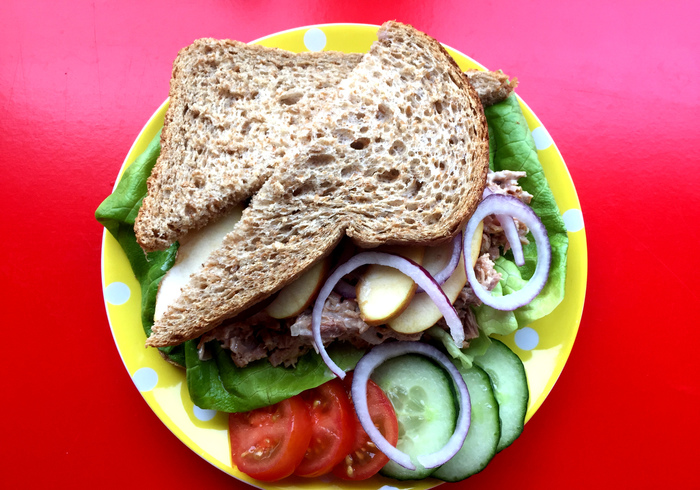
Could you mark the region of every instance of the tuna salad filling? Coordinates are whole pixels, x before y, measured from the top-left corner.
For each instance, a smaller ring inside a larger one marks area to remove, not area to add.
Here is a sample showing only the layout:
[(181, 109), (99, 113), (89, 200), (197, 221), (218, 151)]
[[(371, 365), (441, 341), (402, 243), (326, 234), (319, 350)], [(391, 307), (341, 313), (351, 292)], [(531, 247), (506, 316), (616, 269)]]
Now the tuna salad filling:
[[(311, 308), (294, 318), (281, 320), (270, 317), (264, 309), (246, 318), (227, 322), (202, 336), (199, 343), (200, 359), (208, 359), (206, 344), (211, 341), (218, 341), (223, 349), (230, 351), (231, 358), (238, 368), (257, 360), (267, 358), (272, 365), (294, 366), (299, 358), (313, 348), (311, 328)], [(359, 348), (368, 348), (390, 339), (415, 341), (420, 339), (423, 333), (406, 335), (396, 332), (386, 325), (370, 326), (362, 320), (356, 300), (332, 293), (325, 304), (321, 324), (321, 332), (324, 346), (336, 341), (346, 341)], [(501, 274), (494, 269), (494, 260), (510, 249), (502, 227), (495, 216), (490, 216), (485, 219), (480, 255), (475, 266), (476, 279), (487, 290), (492, 290), (501, 279)], [(506, 170), (497, 172), (489, 171), (487, 179), (487, 188), (490, 193), (510, 195), (529, 205), (533, 196), (523, 190), (518, 184), (518, 179), (525, 177), (526, 173)], [(465, 327), (465, 332), (478, 335), (478, 326), (471, 307), (481, 304), (468, 283), (459, 294), (454, 306)], [(515, 220), (521, 243), (527, 244), (528, 227)], [(437, 325), (447, 330), (444, 320), (440, 320)]]

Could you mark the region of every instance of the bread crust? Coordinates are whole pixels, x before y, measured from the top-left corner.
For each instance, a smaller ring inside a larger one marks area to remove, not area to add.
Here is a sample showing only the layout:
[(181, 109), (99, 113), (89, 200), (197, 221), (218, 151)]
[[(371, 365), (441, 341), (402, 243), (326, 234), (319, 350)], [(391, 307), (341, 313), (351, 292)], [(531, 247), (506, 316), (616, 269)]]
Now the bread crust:
[(180, 297), (154, 325), (147, 346), (170, 346), (197, 337), (280, 289), (332, 250), (345, 234), (361, 247), (373, 247), (383, 244), (435, 244), (451, 239), (467, 221), (480, 201), (488, 169), (488, 128), (479, 97), (453, 59), (436, 40), (406, 25), (391, 21), (381, 27), (377, 42), (352, 72), (334, 90), (297, 140), (299, 144), (287, 153), (253, 199), (235, 228), (184, 289)]

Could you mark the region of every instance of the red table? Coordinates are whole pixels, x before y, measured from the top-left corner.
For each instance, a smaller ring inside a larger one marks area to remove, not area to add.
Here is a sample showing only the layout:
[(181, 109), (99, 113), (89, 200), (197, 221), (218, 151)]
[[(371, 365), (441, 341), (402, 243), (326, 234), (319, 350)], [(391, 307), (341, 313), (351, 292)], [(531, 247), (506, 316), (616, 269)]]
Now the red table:
[(494, 69), (501, 68), (520, 79), (519, 93), (546, 126), (563, 155), (578, 190), (587, 230), (589, 258), (588, 294), (578, 337), (567, 366), (551, 394), (513, 446), (499, 455), (484, 473), (445, 488), (698, 488), (697, 445), (700, 438), (699, 279), (700, 97), (700, 3), (692, 1), (657, 2), (456, 2), (200, 1), (59, 2), (6, 0), (0, 3), (0, 194), (6, 219), (0, 245), (2, 288), (3, 365), (0, 476), (1, 488), (213, 488), (247, 488), (192, 453), (152, 413), (125, 372), (107, 323), (100, 282), (101, 227), (94, 219), (95, 208), (111, 190), (118, 170), (138, 131), (167, 95), (171, 64), (178, 49), (203, 36), (249, 40), (296, 26), (335, 22), (381, 23), (391, 18), (410, 23)]

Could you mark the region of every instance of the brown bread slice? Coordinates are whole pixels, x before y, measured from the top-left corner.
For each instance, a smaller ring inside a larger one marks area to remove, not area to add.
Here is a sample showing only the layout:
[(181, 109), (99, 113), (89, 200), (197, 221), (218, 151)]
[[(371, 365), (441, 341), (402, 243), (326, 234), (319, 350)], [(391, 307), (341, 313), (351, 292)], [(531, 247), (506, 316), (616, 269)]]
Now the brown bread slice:
[(372, 247), (382, 244), (434, 244), (450, 239), (470, 216), (481, 198), (488, 168), (488, 129), (479, 98), (456, 64), (438, 42), (411, 27), (390, 21), (379, 30), (379, 40), (328, 100), (299, 138), (301, 144), (292, 152), (288, 152), (244, 212), (240, 222), (184, 288), (181, 295), (154, 326), (146, 345), (155, 346), (173, 345), (195, 338), (285, 286), (320, 258), (328, 254), (345, 234), (362, 247)]
[(230, 208), (253, 195), (270, 175), (279, 158), (295, 144), (298, 127), (308, 122), (322, 103), (326, 90), (337, 85), (357, 64), (363, 55), (332, 52), (296, 54), (282, 50), (227, 40), (201, 39), (180, 51), (174, 63), (170, 89), (170, 105), (165, 118), (161, 139), (161, 154), (148, 181), (148, 192), (139, 211), (135, 226), (137, 241), (147, 251), (165, 249), (191, 230), (200, 228)]
[[(169, 107), (164, 124), (161, 156), (148, 181), (149, 190), (136, 219), (135, 230), (138, 242), (147, 251), (165, 249), (193, 229), (199, 229), (256, 192), (271, 173), (276, 163), (295, 142), (298, 129), (309, 121), (331, 89), (353, 69), (361, 58), (361, 54), (332, 52), (294, 54), (281, 50), (226, 40), (201, 39), (180, 51), (173, 65)], [(502, 72), (482, 72), (471, 70), (466, 73), (484, 105), (491, 105), (507, 97), (515, 86)]]

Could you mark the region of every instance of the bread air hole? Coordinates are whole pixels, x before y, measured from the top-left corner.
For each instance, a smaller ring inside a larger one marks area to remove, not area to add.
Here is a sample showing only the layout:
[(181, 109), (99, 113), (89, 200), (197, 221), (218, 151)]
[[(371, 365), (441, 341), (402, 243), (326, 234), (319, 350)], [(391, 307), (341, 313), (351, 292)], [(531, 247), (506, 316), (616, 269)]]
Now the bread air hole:
[(245, 97), (242, 93), (238, 92), (232, 92), (227, 88), (221, 88), (220, 91), (221, 95), (233, 101), (237, 101), (241, 100)]
[(326, 165), (332, 163), (335, 159), (334, 155), (322, 154), (315, 154), (308, 157), (306, 164), (316, 166)]
[(356, 150), (362, 150), (366, 148), (369, 144), (370, 142), (369, 138), (368, 138), (362, 137), (364, 138), (359, 138), (354, 141), (350, 144), (350, 147)]
[(392, 117), (393, 114), (391, 109), (385, 104), (381, 102), (378, 106), (376, 117), (378, 121), (383, 121)]
[(345, 165), (341, 170), (341, 177), (345, 179), (358, 170), (356, 166), (352, 165)]
[(398, 179), (400, 175), (400, 171), (395, 168), (390, 169), (382, 171), (375, 174), (375, 179), (381, 182), (392, 182)]
[(292, 196), (297, 197), (304, 194), (310, 193), (314, 193), (314, 186), (309, 183), (304, 183), (304, 184), (297, 188), (292, 191)]
[(405, 152), (406, 148), (405, 144), (402, 141), (398, 140), (394, 141), (388, 151), (390, 155), (395, 156), (395, 155), (399, 155)]
[(348, 129), (339, 128), (333, 131), (333, 135), (334, 135), (340, 144), (344, 145), (354, 141), (355, 137), (354, 133)]
[(424, 224), (429, 225), (433, 225), (440, 221), (442, 217), (442, 213), (440, 212), (433, 212), (433, 213), (426, 215), (423, 219)]
[(287, 106), (296, 104), (302, 98), (304, 94), (301, 92), (290, 92), (292, 93), (287, 93), (281, 96), (279, 100), (280, 103)]

